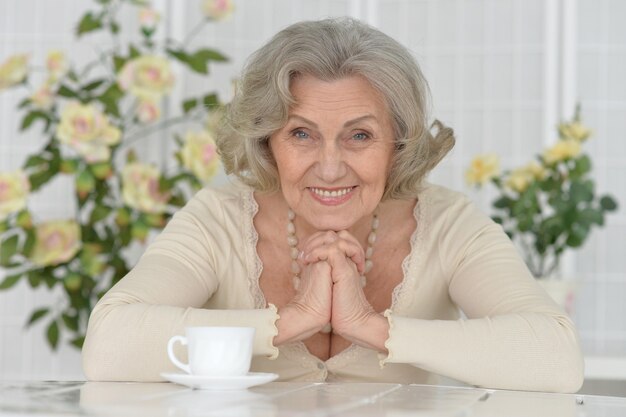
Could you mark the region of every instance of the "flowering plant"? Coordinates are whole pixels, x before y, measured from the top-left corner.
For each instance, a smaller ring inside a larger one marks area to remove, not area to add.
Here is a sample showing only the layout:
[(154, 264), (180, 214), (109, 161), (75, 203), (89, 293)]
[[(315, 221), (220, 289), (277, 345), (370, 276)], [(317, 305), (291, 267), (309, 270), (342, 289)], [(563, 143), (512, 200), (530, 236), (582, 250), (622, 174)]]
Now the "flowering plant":
[(498, 194), (492, 205), (496, 212), (492, 219), (501, 224), (506, 232), (518, 246), (531, 273), (537, 278), (545, 278), (557, 274), (561, 257), (566, 249), (580, 247), (588, 237), (592, 227), (604, 225), (605, 214), (618, 208), (616, 201), (609, 195), (597, 196), (594, 182), (591, 177), (591, 158), (581, 150), (584, 143), (591, 135), (591, 131), (581, 123), (579, 107), (573, 119), (558, 126), (559, 140), (525, 166), (501, 173), (497, 155), (491, 154), (480, 155), (473, 160), (466, 172), (466, 181), (471, 185), (481, 187), (490, 182), (496, 187)]
[[(62, 51), (51, 51), (46, 59), (43, 83), (33, 89), (30, 84), (37, 74), (30, 66), (28, 54), (15, 55), (0, 63), (0, 89), (25, 88), (31, 92), (20, 104), (22, 130), (31, 129), (40, 122), (45, 142), (39, 151), (27, 157), (22, 168), (13, 172), (0, 172), (0, 267), (5, 271), (0, 290), (8, 290), (22, 280), (34, 288), (44, 285), (62, 294), (62, 302), (38, 308), (26, 320), (27, 326), (47, 318), (46, 334), (49, 344), (56, 349), (63, 335), (71, 345), (81, 348), (89, 314), (100, 297), (130, 270), (130, 265), (123, 253), (134, 242), (143, 242), (151, 230), (163, 228), (170, 217), (203, 184), (209, 183), (218, 170), (219, 164), (212, 132), (221, 114), (221, 105), (215, 93), (207, 93), (185, 99), (178, 114), (168, 118), (161, 117), (161, 104), (176, 82), (172, 65), (179, 65), (198, 74), (207, 74), (210, 61), (225, 61), (226, 57), (214, 49), (190, 50), (188, 43), (207, 23), (227, 16), (233, 9), (231, 0), (205, 0), (203, 4), (204, 15), (183, 42), (156, 36), (160, 17), (147, 0), (96, 0), (94, 9), (82, 16), (76, 28), (77, 38), (100, 30), (111, 36), (113, 47), (101, 53), (95, 61), (79, 66), (71, 63)], [(28, 207), (29, 194), (41, 189), (57, 176), (73, 177), (76, 212), (62, 219), (43, 221)], [(159, 167), (139, 160), (133, 147), (137, 140), (178, 125), (189, 126), (190, 122), (198, 127), (174, 138), (178, 147), (175, 167)], [(122, 31), (118, 18), (121, 8), (133, 8), (138, 12), (139, 31), (127, 45), (123, 45), (119, 35)]]

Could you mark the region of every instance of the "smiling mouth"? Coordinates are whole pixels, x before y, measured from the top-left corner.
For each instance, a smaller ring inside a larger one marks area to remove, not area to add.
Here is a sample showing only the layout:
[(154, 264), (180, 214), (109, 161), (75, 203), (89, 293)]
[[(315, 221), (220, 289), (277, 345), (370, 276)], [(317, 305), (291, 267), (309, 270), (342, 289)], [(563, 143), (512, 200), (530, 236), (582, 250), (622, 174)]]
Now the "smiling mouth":
[(345, 196), (354, 190), (357, 186), (351, 186), (353, 187), (348, 187), (329, 190), (330, 189), (325, 189), (313, 187), (309, 187), (309, 189), (312, 193), (321, 198), (326, 199), (341, 198)]

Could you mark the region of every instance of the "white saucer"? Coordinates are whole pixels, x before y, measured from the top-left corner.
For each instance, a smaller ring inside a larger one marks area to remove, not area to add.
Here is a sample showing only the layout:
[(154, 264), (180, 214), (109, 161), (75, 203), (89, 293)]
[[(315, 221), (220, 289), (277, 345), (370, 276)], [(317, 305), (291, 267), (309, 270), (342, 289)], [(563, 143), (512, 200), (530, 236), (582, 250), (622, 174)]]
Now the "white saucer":
[(199, 376), (182, 373), (161, 373), (162, 377), (171, 382), (187, 386), (195, 389), (212, 390), (242, 390), (254, 386), (270, 382), (278, 378), (278, 375), (273, 373), (256, 373), (252, 372), (245, 375), (239, 376)]

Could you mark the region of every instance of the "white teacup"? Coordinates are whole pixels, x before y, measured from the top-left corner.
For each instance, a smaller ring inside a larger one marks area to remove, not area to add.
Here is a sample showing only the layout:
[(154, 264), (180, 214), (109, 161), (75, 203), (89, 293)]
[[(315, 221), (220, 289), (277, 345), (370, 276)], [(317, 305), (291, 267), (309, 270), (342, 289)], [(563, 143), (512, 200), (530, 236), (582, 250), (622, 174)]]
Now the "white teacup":
[[(170, 360), (179, 368), (189, 374), (200, 376), (239, 376), (247, 374), (250, 368), (255, 330), (253, 327), (186, 327), (186, 336), (175, 335), (169, 340), (167, 348)], [(174, 345), (177, 341), (187, 346), (188, 354), (188, 364), (183, 363), (174, 355)]]

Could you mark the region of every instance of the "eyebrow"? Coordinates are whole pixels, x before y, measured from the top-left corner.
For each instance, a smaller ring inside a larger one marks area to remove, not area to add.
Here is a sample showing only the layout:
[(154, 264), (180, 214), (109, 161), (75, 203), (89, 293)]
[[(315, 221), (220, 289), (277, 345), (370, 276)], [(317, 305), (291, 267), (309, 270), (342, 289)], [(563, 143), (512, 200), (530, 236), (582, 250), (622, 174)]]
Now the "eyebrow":
[[(345, 128), (358, 123), (364, 120), (372, 119), (377, 122), (377, 118), (371, 114), (367, 114), (348, 121), (344, 123), (343, 127)], [(296, 114), (289, 115), (289, 119), (298, 119), (310, 125), (315, 128), (318, 128), (318, 125), (314, 122), (306, 118)]]

